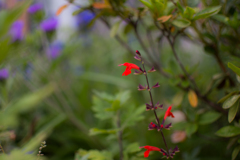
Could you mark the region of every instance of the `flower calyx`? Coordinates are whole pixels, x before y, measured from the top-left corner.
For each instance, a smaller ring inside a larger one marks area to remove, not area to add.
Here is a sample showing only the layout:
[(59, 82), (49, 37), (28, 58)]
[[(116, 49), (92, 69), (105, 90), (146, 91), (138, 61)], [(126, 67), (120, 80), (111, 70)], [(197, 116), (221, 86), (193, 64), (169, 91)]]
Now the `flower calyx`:
[(149, 71), (148, 69), (148, 73), (155, 72), (156, 71), (153, 66)]
[(156, 88), (160, 87), (160, 86), (158, 82), (153, 86), (152, 87), (152, 88)]
[(147, 88), (147, 86), (145, 86), (145, 87), (140, 84), (138, 86), (138, 90), (140, 91), (148, 89)]
[(174, 156), (176, 152), (180, 152), (179, 148), (178, 147), (177, 145), (174, 149), (170, 149), (169, 152), (171, 158), (173, 158), (173, 156)]
[(148, 130), (152, 130), (157, 129), (159, 132), (160, 130), (160, 129), (158, 125), (152, 122), (151, 122), (148, 127)]
[(164, 126), (162, 123), (160, 127), (161, 127), (161, 130), (163, 128), (169, 130), (170, 130), (170, 127), (172, 127), (172, 123), (169, 124)]
[(157, 108), (162, 109), (163, 109), (163, 104), (160, 104), (159, 102), (155, 104), (154, 108), (151, 102), (149, 103), (151, 104), (147, 104), (146, 102), (146, 111), (150, 110), (159, 109)]
[(139, 61), (141, 61), (141, 57), (140, 57), (137, 55), (135, 55), (134, 58)]
[(143, 71), (139, 70), (135, 70), (134, 75), (142, 75), (143, 73)]

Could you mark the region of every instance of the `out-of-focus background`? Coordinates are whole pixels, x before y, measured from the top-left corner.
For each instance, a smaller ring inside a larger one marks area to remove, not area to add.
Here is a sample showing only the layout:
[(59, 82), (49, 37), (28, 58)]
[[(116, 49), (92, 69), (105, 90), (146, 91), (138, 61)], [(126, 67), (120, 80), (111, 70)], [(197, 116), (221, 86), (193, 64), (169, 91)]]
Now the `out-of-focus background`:
[[(239, 100), (239, 77), (226, 66), (229, 61), (239, 67), (239, 37), (240, 33), (239, 28), (240, 6), (239, 2), (233, 0), (217, 2), (204, 0), (159, 1), (163, 6), (154, 5), (164, 12), (155, 14), (158, 10), (154, 10), (149, 1), (119, 0), (115, 1), (61, 0), (0, 0), (0, 160), (39, 159), (62, 160), (117, 160), (122, 159), (121, 154), (124, 160), (139, 160), (144, 159), (143, 154), (145, 150), (138, 147), (148, 145), (166, 149), (161, 136), (156, 130), (148, 131), (149, 122), (155, 122), (154, 114), (150, 111), (146, 112), (145, 104), (150, 102), (148, 91), (138, 92), (137, 87), (140, 83), (145, 87), (146, 81), (143, 75), (136, 76), (132, 74), (122, 77), (125, 67), (117, 65), (127, 62), (141, 66), (140, 62), (133, 58), (135, 50), (139, 50), (146, 61), (147, 71), (154, 66), (157, 71), (149, 74), (150, 86), (159, 82), (160, 87), (152, 90), (154, 103), (160, 102), (163, 106), (164, 110), (156, 110), (161, 121), (168, 106), (172, 105), (175, 118), (168, 118), (166, 123), (172, 123), (172, 129), (163, 131), (169, 148), (180, 147), (180, 153), (176, 153), (173, 159), (192, 160), (215, 160), (238, 159), (240, 131), (238, 105), (234, 106)], [(228, 93), (232, 94), (221, 102), (234, 95), (234, 99), (229, 101), (225, 108), (217, 102)], [(155, 152), (151, 153), (147, 159), (155, 160), (161, 159), (163, 153)], [(219, 129), (230, 126), (231, 131)], [(174, 45), (168, 42), (168, 36)], [(227, 111), (233, 104), (232, 111)], [(175, 20), (180, 16), (184, 18)], [(163, 19), (154, 20), (159, 17)]]

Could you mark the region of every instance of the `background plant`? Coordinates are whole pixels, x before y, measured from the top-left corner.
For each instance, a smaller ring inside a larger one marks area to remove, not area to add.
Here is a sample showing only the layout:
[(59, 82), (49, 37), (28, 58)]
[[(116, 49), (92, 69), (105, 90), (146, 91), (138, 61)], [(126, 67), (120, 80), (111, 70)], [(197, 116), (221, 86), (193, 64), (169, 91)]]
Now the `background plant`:
[[(154, 66), (159, 73), (150, 75), (151, 81), (158, 81), (161, 86), (161, 90), (154, 90), (154, 99), (158, 99), (166, 105), (174, 104), (173, 110), (183, 119), (173, 123), (172, 131), (166, 132), (167, 141), (177, 143), (181, 151), (174, 159), (218, 159), (238, 159), (239, 143), (239, 118), (237, 98), (226, 108), (226, 98), (223, 104), (217, 103), (221, 98), (231, 93), (231, 97), (238, 97), (238, 81), (235, 74), (226, 66), (229, 61), (239, 68), (239, 2), (234, 0), (224, 1), (189, 0), (169, 1), (165, 0), (133, 1), (114, 0), (104, 1), (89, 1), (88, 4), (72, 0), (65, 3), (69, 6), (76, 6), (80, 7), (73, 13), (76, 17), (83, 13), (88, 13), (92, 15), (90, 22), (79, 24), (79, 28), (61, 48), (59, 55), (52, 59), (47, 56), (48, 49), (55, 45), (56, 31), (46, 32), (38, 28), (41, 22), (48, 18), (43, 9), (37, 16), (31, 15), (32, 29), (22, 40), (12, 42), (8, 32), (12, 24), (29, 6), (31, 2), (11, 10), (0, 10), (0, 17), (0, 55), (1, 69), (7, 68), (9, 72), (9, 77), (1, 82), (0, 141), (5, 153), (0, 152), (0, 159), (10, 159), (9, 156), (26, 158), (32, 159), (37, 156), (38, 149), (42, 141), (46, 139), (48, 146), (43, 151), (44, 157), (51, 159), (73, 159), (73, 154), (80, 148), (84, 150), (84, 154), (89, 153), (94, 156), (104, 153), (117, 159), (119, 155), (118, 144), (114, 135), (113, 140), (106, 144), (106, 135), (89, 136), (89, 131), (92, 127), (105, 130), (113, 128), (116, 123), (110, 123), (96, 118), (90, 106), (94, 106), (93, 89), (113, 95), (119, 92), (131, 90), (130, 104), (135, 107), (140, 106), (149, 99), (148, 95), (144, 93), (140, 94), (136, 91), (135, 83), (143, 84), (144, 80), (133, 76), (127, 80), (121, 77), (121, 69), (116, 65), (127, 61), (131, 62), (131, 56), (135, 53), (135, 49), (139, 49), (148, 67)], [(156, 146), (164, 142), (155, 142), (158, 137), (145, 129), (149, 121), (154, 121), (153, 116), (143, 113), (144, 119), (140, 119), (135, 125), (125, 129), (127, 135), (123, 137), (123, 149), (136, 142)], [(142, 152), (135, 151), (128, 154), (129, 159), (144, 156)], [(153, 159), (159, 159), (158, 155), (154, 153), (148, 158)], [(230, 131), (222, 129), (229, 127), (235, 129)], [(82, 156), (77, 152), (76, 156), (79, 160)], [(79, 35), (87, 35), (83, 38)], [(116, 149), (112, 151), (110, 146)], [(108, 101), (108, 106), (112, 105)], [(105, 107), (103, 103), (100, 107)], [(159, 114), (159, 118), (164, 116)]]

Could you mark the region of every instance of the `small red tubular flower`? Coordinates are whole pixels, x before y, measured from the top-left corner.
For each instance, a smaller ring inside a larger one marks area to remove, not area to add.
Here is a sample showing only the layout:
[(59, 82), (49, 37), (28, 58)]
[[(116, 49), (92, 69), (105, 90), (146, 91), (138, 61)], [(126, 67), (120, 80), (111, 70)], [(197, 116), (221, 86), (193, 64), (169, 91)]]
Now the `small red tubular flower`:
[(143, 146), (139, 148), (144, 148), (148, 150), (144, 152), (144, 156), (145, 158), (148, 157), (150, 152), (153, 151), (159, 151), (160, 153), (161, 149), (153, 146)]
[(172, 116), (170, 117), (174, 118), (174, 116), (172, 112), (171, 113), (172, 106), (170, 106), (167, 110), (164, 117), (164, 121), (167, 117)]
[(125, 64), (121, 64), (118, 66), (123, 66), (121, 65), (126, 66), (126, 68), (122, 75), (122, 76), (126, 76), (130, 74), (131, 74), (131, 69), (135, 69), (140, 70), (140, 66), (139, 68), (137, 65), (130, 63), (123, 63)]

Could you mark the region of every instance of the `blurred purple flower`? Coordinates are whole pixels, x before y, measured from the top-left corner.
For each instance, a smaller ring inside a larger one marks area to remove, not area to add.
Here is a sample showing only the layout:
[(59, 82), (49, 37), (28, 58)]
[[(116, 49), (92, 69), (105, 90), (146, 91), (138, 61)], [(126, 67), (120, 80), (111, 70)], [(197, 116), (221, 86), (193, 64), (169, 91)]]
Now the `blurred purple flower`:
[(56, 18), (52, 17), (53, 18), (49, 18), (41, 22), (40, 27), (42, 30), (46, 32), (55, 30), (57, 28), (58, 24), (58, 20)]
[(77, 15), (77, 25), (86, 25), (96, 16), (90, 11), (86, 10), (82, 12)]
[(1, 69), (0, 70), (0, 80), (4, 80), (8, 78), (9, 77), (9, 73), (8, 70), (9, 69), (3, 68)]
[(19, 41), (23, 39), (23, 31), (24, 23), (22, 21), (18, 20), (14, 22), (11, 27), (9, 31), (10, 35), (11, 35), (12, 39), (13, 42), (19, 40)]
[(60, 41), (56, 42), (53, 42), (55, 43), (51, 44), (48, 50), (47, 55), (48, 58), (53, 60), (57, 58), (61, 54), (63, 47), (63, 46), (62, 42), (58, 42)]
[(32, 5), (28, 8), (28, 12), (32, 14), (36, 13), (38, 11), (43, 9), (43, 5), (40, 3), (36, 3)]

